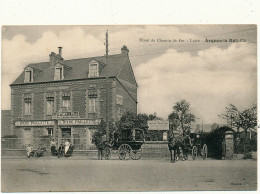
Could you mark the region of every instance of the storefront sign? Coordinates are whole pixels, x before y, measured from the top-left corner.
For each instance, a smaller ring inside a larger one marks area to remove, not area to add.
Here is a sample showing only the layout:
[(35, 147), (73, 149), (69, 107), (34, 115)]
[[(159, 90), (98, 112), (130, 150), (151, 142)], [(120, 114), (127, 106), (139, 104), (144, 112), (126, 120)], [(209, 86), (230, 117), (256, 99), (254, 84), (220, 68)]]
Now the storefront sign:
[(101, 122), (100, 121), (99, 119), (93, 120), (95, 119), (82, 119), (78, 120), (60, 120), (58, 121), (58, 125), (64, 126), (65, 125), (97, 125)]
[(148, 130), (169, 130), (169, 121), (161, 120), (151, 120), (153, 121), (148, 121), (148, 128), (149, 126)]
[(70, 118), (68, 119), (75, 118), (80, 118), (79, 112), (57, 112), (59, 113), (54, 113), (52, 117), (52, 119), (63, 119)]
[(15, 121), (15, 126), (22, 126), (20, 127), (27, 126), (52, 126), (54, 125), (54, 121)]

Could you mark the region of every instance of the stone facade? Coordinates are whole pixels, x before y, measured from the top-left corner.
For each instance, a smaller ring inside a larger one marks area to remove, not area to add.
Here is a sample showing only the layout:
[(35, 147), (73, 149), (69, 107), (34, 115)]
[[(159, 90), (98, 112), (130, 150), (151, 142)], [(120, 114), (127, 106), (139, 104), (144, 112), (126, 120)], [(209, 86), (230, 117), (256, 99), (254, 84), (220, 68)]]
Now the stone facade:
[[(108, 110), (109, 120), (114, 121), (118, 121), (123, 113), (127, 111), (137, 112), (137, 87), (129, 59), (128, 54), (122, 53), (121, 55), (111, 56), (111, 65), (107, 82), (103, 72), (99, 72), (98, 77), (88, 77), (88, 63), (94, 60), (103, 65), (99, 69), (104, 70), (103, 57), (87, 59), (76, 59), (74, 64), (73, 60), (65, 61), (61, 57), (55, 62), (60, 63), (57, 67), (64, 67), (64, 73), (60, 80), (53, 79), (49, 74), (55, 74), (55, 63), (52, 57), (50, 63), (42, 63), (30, 65), (30, 69), (37, 69), (38, 75), (34, 77), (30, 83), (24, 83), (24, 79), (25, 73), (23, 72), (11, 86), (11, 133), (22, 139), (21, 140), (22, 147), (30, 143), (36, 146), (42, 144), (49, 146), (48, 136), (52, 136), (58, 144), (63, 143), (66, 138), (79, 150), (89, 149), (93, 146), (91, 142), (91, 137), (98, 123), (102, 119), (106, 120), (106, 87), (108, 87)], [(49, 106), (53, 109), (50, 114)], [(119, 62), (123, 60), (123, 65)], [(86, 71), (85, 75), (81, 71)], [(64, 107), (66, 103), (70, 105)]]

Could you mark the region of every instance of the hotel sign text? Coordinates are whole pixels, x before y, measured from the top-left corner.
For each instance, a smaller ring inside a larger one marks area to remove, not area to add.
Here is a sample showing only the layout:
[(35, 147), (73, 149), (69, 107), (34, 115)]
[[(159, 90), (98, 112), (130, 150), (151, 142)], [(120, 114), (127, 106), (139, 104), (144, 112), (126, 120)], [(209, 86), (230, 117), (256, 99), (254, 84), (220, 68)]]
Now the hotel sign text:
[(98, 125), (100, 122), (100, 120), (96, 119), (97, 120), (89, 119), (83, 119), (79, 120), (60, 120), (58, 121), (58, 125)]
[(54, 121), (15, 121), (15, 126), (52, 126), (54, 125)]
[(69, 119), (74, 118), (78, 118), (80, 117), (79, 112), (57, 112), (59, 113), (55, 113), (52, 115), (52, 119), (62, 119), (71, 118)]

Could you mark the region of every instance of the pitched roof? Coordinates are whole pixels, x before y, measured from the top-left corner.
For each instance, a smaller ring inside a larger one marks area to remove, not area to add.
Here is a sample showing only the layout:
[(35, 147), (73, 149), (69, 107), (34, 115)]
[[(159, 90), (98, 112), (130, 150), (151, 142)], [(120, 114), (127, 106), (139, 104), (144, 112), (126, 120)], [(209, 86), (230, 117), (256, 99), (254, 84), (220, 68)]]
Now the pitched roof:
[[(96, 57), (82, 58), (78, 59), (64, 60), (62, 62), (64, 65), (71, 68), (68, 74), (65, 76), (63, 80), (68, 80), (81, 79), (88, 78), (89, 66), (89, 62), (94, 59), (101, 63), (106, 64), (106, 57), (104, 56), (100, 56)], [(27, 67), (36, 68), (34, 69), (40, 70), (37, 76), (33, 78), (33, 83), (47, 82), (54, 81), (54, 69), (50, 64), (49, 62), (42, 62), (40, 63), (33, 63), (28, 65)], [(117, 76), (120, 70), (127, 60), (125, 60), (129, 58), (127, 54), (119, 54), (115, 55), (110, 55), (108, 58), (108, 77)], [(25, 73), (24, 70), (18, 77), (11, 85), (22, 84), (24, 83), (24, 79)], [(106, 65), (100, 74), (100, 77), (105, 77), (106, 74), (105, 74), (107, 66)]]

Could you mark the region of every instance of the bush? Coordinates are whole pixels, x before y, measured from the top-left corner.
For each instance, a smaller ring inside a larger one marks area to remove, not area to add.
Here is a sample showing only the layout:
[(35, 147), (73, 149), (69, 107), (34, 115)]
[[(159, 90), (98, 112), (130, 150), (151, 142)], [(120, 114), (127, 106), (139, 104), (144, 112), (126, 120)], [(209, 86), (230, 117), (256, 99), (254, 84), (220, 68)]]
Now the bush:
[(244, 159), (252, 159), (253, 157), (251, 152), (247, 153), (246, 153), (243, 158)]

